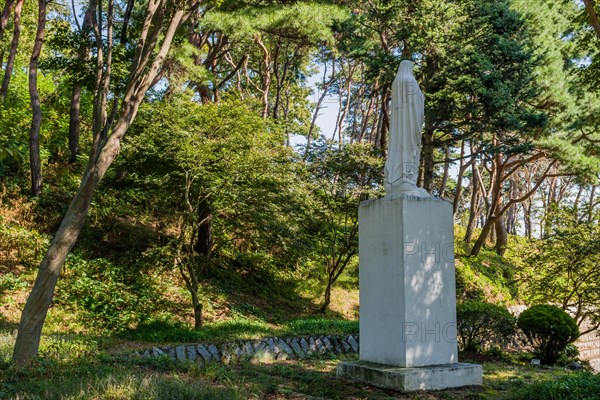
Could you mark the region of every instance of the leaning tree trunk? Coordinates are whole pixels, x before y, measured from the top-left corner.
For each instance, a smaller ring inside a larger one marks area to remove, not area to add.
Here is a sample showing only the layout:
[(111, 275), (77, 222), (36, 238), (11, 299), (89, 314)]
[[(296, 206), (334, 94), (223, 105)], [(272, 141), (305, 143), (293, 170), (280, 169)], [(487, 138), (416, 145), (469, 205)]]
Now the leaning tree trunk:
[[(53, 240), (41, 264), (35, 283), (24, 308), (18, 330), (18, 334), (13, 355), (13, 361), (17, 364), (25, 364), (37, 354), (42, 329), (48, 309), (53, 298), (54, 290), (65, 260), (78, 237), (85, 222), (96, 187), (119, 152), (120, 148), (120, 139), (112, 135), (96, 160), (90, 159), (78, 192), (73, 199)], [(122, 117), (115, 126), (113, 135), (123, 135), (130, 124), (127, 115), (133, 119), (137, 111), (137, 107), (129, 104)]]
[(471, 251), (471, 255), (477, 256), (483, 247), (490, 234), (494, 232), (493, 229), (499, 218), (497, 214), (502, 206), (502, 192), (500, 172), (498, 168), (493, 183), (493, 191), (492, 198), (493, 200), (490, 205), (486, 220), (482, 228), (482, 230)]
[(21, 31), (21, 17), (24, 0), (19, 0), (14, 11), (14, 21), (13, 36), (5, 69), (4, 75), (0, 89), (0, 99), (4, 100), (7, 95), (14, 67)]
[(39, 136), (42, 119), (42, 115), (41, 104), (37, 87), (37, 70), (45, 33), (47, 0), (39, 0), (38, 26), (29, 68), (29, 90), (32, 112), (32, 122), (30, 132), (30, 157), (31, 179), (31, 196), (36, 197), (41, 194), (42, 182), (42, 176), (40, 154)]

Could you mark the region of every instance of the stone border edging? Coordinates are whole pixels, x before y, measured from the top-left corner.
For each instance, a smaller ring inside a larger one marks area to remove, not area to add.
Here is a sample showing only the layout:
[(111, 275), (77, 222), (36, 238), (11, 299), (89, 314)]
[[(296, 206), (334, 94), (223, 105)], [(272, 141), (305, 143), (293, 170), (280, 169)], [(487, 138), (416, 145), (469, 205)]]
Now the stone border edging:
[(347, 335), (325, 335), (290, 337), (281, 338), (273, 337), (260, 340), (242, 340), (224, 343), (219, 345), (207, 343), (180, 345), (174, 346), (157, 347), (137, 352), (137, 356), (144, 358), (161, 357), (165, 356), (174, 361), (187, 361), (205, 364), (213, 362), (227, 365), (242, 362), (266, 362), (278, 360), (302, 359), (314, 356), (322, 356), (328, 354), (346, 354), (357, 353), (359, 349), (359, 337), (357, 333)]

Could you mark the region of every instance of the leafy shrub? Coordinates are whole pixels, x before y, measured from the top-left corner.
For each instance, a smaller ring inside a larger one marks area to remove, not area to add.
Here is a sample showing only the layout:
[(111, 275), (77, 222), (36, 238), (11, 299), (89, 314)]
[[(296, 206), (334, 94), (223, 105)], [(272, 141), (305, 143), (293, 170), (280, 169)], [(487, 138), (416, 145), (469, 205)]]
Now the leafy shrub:
[(146, 319), (156, 304), (155, 285), (148, 276), (134, 269), (113, 264), (106, 259), (83, 260), (74, 255), (70, 255), (67, 261), (65, 285), (59, 288), (57, 301), (77, 308), (86, 326), (103, 331), (120, 332), (138, 324)]
[(507, 309), (501, 306), (479, 301), (469, 301), (457, 305), (457, 328), (461, 346), (463, 350), (470, 351), (480, 351), (485, 342), (491, 339), (506, 339), (515, 333), (515, 326), (516, 320)]
[(600, 392), (600, 376), (587, 373), (579, 373), (569, 376), (564, 376), (558, 379), (535, 383), (519, 391), (514, 398), (517, 400), (586, 400), (597, 399)]
[(330, 334), (345, 334), (358, 332), (358, 321), (340, 320), (335, 320), (311, 317), (312, 318), (303, 318), (290, 321), (286, 325), (287, 334), (294, 335), (315, 334), (319, 333)]
[(551, 365), (555, 364), (569, 343), (574, 342), (579, 336), (579, 330), (575, 320), (564, 311), (554, 305), (535, 305), (524, 312), (518, 318), (517, 326), (522, 330), (534, 349), (534, 354), (540, 359), (543, 364)]
[(579, 362), (579, 351), (578, 347), (574, 344), (568, 344), (560, 355), (559, 359), (557, 361), (557, 365), (564, 366), (572, 362)]

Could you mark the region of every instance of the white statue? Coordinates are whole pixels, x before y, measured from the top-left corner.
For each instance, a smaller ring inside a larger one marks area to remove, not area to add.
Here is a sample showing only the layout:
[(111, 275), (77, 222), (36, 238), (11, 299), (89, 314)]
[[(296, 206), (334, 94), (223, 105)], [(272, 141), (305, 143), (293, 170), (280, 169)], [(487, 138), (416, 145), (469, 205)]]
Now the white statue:
[(399, 194), (422, 197), (431, 197), (423, 188), (418, 188), (416, 184), (419, 171), (422, 131), (424, 119), (424, 96), (413, 74), (413, 62), (404, 59), (401, 63), (392, 88), (392, 98), (391, 121), (388, 144), (388, 152), (385, 167), (385, 188), (388, 195)]

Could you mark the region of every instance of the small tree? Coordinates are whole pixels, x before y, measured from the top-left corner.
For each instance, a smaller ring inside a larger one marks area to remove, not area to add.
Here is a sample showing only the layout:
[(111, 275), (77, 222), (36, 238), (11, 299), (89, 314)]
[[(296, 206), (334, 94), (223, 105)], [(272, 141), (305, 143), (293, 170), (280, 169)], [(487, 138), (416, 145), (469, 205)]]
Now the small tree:
[(540, 304), (532, 307), (520, 314), (517, 323), (518, 327), (522, 330), (534, 349), (534, 354), (539, 357), (542, 363), (548, 365), (554, 365), (569, 343), (573, 343), (579, 336), (579, 330), (574, 319), (565, 312), (556, 306)]
[(501, 306), (483, 302), (473, 301), (469, 301), (457, 305), (457, 329), (462, 349), (466, 351), (480, 351), (485, 343), (495, 339), (505, 340), (515, 333), (516, 319), (507, 309)]
[(324, 266), (326, 277), (326, 285), (324, 293), (324, 301), (319, 311), (324, 313), (331, 301), (331, 291), (333, 285), (358, 253), (358, 207), (361, 201), (376, 197), (380, 193), (383, 174), (383, 162), (371, 145), (360, 143), (337, 145), (325, 142), (315, 144), (308, 157), (310, 177), (315, 183), (314, 195), (317, 205), (310, 221), (318, 246), (316, 254)]
[(156, 194), (154, 202), (177, 222), (178, 232), (168, 250), (174, 266), (180, 274), (191, 297), (196, 330), (202, 327), (202, 281), (210, 276), (212, 266), (232, 266), (243, 269), (252, 278), (252, 273), (264, 268), (273, 268), (269, 271), (292, 269), (302, 258), (304, 232), (299, 229), (302, 220), (305, 194), (294, 170), (293, 155), (291, 150), (281, 145), (283, 136), (280, 130), (268, 120), (263, 119), (252, 107), (253, 103), (229, 99), (203, 105), (193, 100), (193, 93), (172, 93), (167, 99), (145, 106), (133, 131), (130, 144), (125, 146), (123, 158), (115, 174), (126, 177), (128, 186)]

